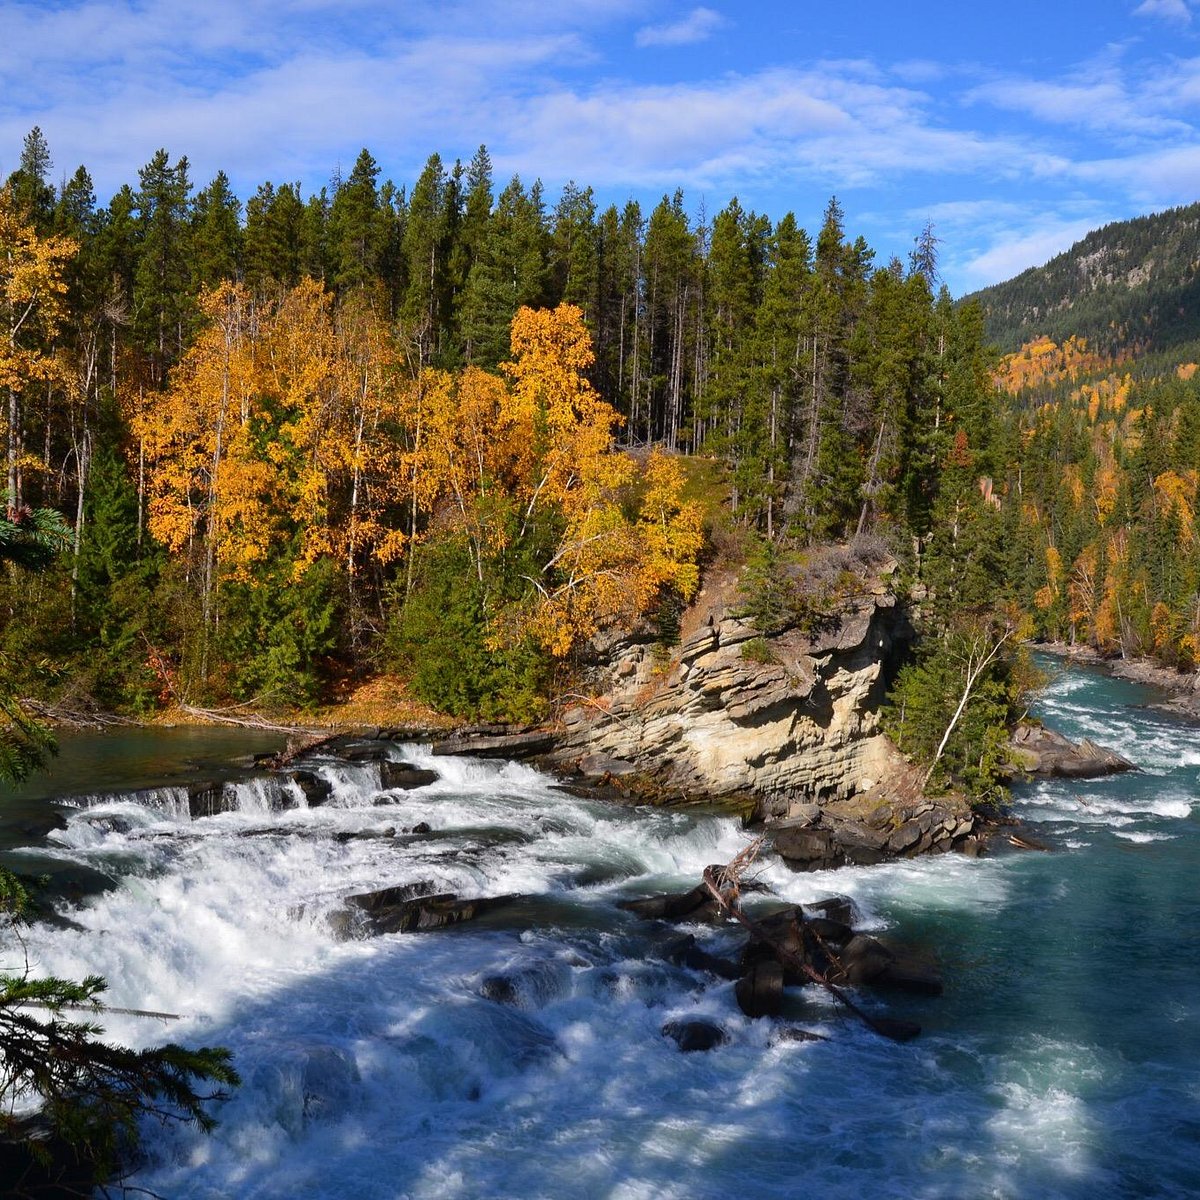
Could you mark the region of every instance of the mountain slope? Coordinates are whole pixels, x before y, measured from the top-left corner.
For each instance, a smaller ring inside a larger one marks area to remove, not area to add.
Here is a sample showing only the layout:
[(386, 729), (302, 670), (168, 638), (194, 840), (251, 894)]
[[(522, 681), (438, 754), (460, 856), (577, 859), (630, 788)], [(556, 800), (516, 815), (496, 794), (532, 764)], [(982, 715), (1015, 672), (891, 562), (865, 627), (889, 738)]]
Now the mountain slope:
[(1010, 280), (975, 293), (985, 313), (987, 338), (1005, 351), (1012, 351), (1043, 334), (1060, 343), (1073, 335), (1087, 338), (1090, 349), (1110, 356), (1157, 354), (1200, 339), (1200, 203), (1101, 227), (1041, 267), (1030, 269)]

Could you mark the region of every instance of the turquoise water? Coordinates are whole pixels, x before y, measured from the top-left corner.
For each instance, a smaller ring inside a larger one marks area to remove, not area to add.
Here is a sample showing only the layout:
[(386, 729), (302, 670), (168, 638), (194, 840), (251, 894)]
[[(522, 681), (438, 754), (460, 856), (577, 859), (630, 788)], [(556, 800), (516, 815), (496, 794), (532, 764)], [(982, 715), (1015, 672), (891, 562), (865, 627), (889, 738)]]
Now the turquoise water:
[[(106, 974), (114, 1003), (181, 1014), (170, 1026), (113, 1016), (110, 1032), (134, 1045), (170, 1038), (231, 1046), (245, 1080), (212, 1138), (147, 1131), (147, 1160), (131, 1182), (168, 1197), (510, 1198), (907, 1197), (1079, 1198), (1200, 1196), (1199, 731), (1144, 710), (1144, 689), (1055, 664), (1039, 713), (1061, 731), (1114, 745), (1144, 768), (1138, 775), (1025, 787), (1015, 801), (1052, 853), (1004, 853), (979, 861), (953, 856), (802, 876), (771, 863), (761, 876), (779, 895), (802, 903), (836, 891), (852, 896), (865, 923), (938, 947), (947, 987), (943, 998), (863, 1003), (922, 1022), (923, 1036), (899, 1047), (845, 1021), (821, 996), (794, 993), (789, 1018), (830, 1038), (826, 1043), (777, 1043), (773, 1023), (742, 1018), (729, 985), (668, 965), (655, 955), (663, 936), (614, 907), (618, 898), (695, 883), (704, 864), (729, 860), (747, 838), (731, 818), (609, 807), (570, 796), (525, 766), (435, 759), (419, 746), (394, 752), (443, 773), (439, 783), (411, 793), (382, 793), (374, 767), (321, 766), (336, 788), (329, 807), (279, 809), (249, 786), (240, 810), (191, 822), (165, 799), (158, 808), (119, 797), (76, 812), (36, 853), (108, 874), (109, 888), (68, 909), (73, 926), (34, 928), (29, 949), (41, 971)], [(443, 933), (337, 942), (324, 919), (346, 893), (422, 879), (469, 896), (518, 892), (534, 897), (512, 913)], [(720, 1022), (731, 1040), (713, 1053), (683, 1055), (659, 1033), (665, 1021), (696, 1015)], [(514, 1005), (484, 998), (483, 981), (499, 972), (514, 981)], [(709, 950), (732, 950), (736, 932), (696, 928)], [(340, 835), (404, 830), (424, 820), (431, 835), (359, 838)]]

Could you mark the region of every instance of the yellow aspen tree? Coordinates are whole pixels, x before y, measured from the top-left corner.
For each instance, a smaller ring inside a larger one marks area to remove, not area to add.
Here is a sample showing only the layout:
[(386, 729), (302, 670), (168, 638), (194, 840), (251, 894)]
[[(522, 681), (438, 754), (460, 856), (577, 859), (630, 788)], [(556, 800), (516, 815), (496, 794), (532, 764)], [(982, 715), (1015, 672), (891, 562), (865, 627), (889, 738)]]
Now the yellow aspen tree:
[(7, 500), (8, 508), (15, 511), (22, 507), (23, 400), (28, 390), (36, 384), (53, 385), (64, 373), (52, 350), (54, 339), (65, 317), (65, 266), (79, 248), (73, 240), (57, 236), (40, 237), (19, 211), (10, 186), (0, 190), (0, 388), (5, 397)]
[(250, 431), (256, 388), (254, 350), (256, 315), (248, 291), (240, 285), (224, 283), (200, 296), (199, 309), (207, 324), (173, 374), (168, 391), (151, 397), (133, 417), (133, 431), (143, 444), (147, 470), (148, 522), (151, 533), (175, 553), (187, 550), (192, 559), (198, 546), (205, 627), (211, 619), (213, 590), (223, 569), (244, 575), (252, 563), (264, 557), (271, 538), (270, 505), (266, 496), (271, 474), (255, 456)]
[(370, 293), (359, 290), (343, 303), (336, 316), (340, 386), (345, 395), (343, 468), (346, 512), (336, 533), (339, 558), (344, 564), (352, 588), (361, 557), (372, 554), (385, 563), (394, 560), (403, 550), (405, 531), (390, 529), (385, 520), (388, 510), (398, 505), (404, 491), (402, 477), (402, 419), (406, 416), (400, 372), (400, 355)]

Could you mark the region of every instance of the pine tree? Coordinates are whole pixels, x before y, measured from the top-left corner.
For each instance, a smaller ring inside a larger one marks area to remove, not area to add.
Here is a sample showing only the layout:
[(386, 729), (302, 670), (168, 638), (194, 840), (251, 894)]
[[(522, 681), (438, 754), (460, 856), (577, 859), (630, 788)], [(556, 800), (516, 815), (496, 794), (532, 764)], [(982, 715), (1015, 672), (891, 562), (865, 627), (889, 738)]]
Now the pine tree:
[(377, 188), (379, 168), (371, 154), (364, 148), (360, 153), (349, 177), (336, 192), (330, 209), (329, 226), (330, 253), (334, 268), (333, 282), (338, 290), (368, 287), (378, 281), (386, 237), (386, 226)]
[(136, 194), (140, 250), (134, 275), (133, 298), (135, 329), (151, 364), (151, 377), (158, 387), (165, 383), (167, 371), (184, 350), (194, 310), (190, 258), (191, 252), (188, 163), (185, 156), (171, 166), (166, 149), (160, 149), (139, 173), (140, 188)]
[(220, 171), (209, 186), (196, 195), (191, 214), (191, 288), (195, 291), (241, 276), (243, 236), (240, 222), (241, 204), (231, 189), (229, 180), (224, 171)]

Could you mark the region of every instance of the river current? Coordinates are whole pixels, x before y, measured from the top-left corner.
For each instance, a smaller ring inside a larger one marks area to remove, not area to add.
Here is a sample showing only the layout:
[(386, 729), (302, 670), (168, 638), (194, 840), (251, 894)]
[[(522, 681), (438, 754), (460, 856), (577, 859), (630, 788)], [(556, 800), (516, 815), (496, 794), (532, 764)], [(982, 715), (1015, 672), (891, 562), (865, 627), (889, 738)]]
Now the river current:
[[(1014, 805), (1053, 852), (1002, 853), (976, 861), (953, 855), (806, 875), (769, 863), (756, 874), (789, 902), (850, 895), (862, 924), (936, 947), (947, 988), (940, 999), (863, 999), (869, 1007), (920, 1021), (924, 1034), (902, 1047), (874, 1036), (806, 988), (790, 998), (786, 1022), (826, 1035), (827, 1042), (779, 1041), (776, 1022), (744, 1019), (730, 985), (660, 958), (668, 933), (616, 909), (616, 900), (694, 886), (705, 864), (730, 860), (749, 840), (736, 819), (713, 813), (617, 808), (573, 796), (526, 766), (432, 757), (422, 746), (395, 747), (394, 756), (440, 772), (440, 782), (409, 792), (381, 792), (378, 765), (321, 764), (334, 796), (318, 809), (249, 782), (238, 785), (238, 810), (193, 820), (174, 783), (77, 799), (65, 827), (3, 858), (13, 869), (77, 871), (105, 883), (58, 905), (63, 922), (35, 924), (27, 939), (34, 970), (66, 976), (105, 975), (110, 1005), (180, 1014), (176, 1022), (107, 1015), (108, 1033), (128, 1045), (170, 1040), (230, 1046), (244, 1084), (219, 1110), (215, 1134), (147, 1128), (144, 1158), (130, 1182), (175, 1200), (341, 1198), (694, 1200), (721, 1197), (1077, 1198), (1200, 1196), (1200, 730), (1145, 709), (1147, 691), (1091, 671), (1050, 664), (1051, 680), (1035, 712), (1070, 737), (1090, 736), (1135, 760), (1141, 772), (1097, 781), (1040, 783), (1018, 789)], [(341, 941), (329, 917), (350, 893), (419, 881), (466, 897), (518, 893), (529, 899), (454, 929)], [(721, 1023), (730, 1041), (709, 1053), (683, 1053), (660, 1032), (666, 1022), (697, 1015)], [(695, 926), (697, 940), (717, 954), (741, 943), (737, 931)], [(487, 998), (485, 982), (500, 974), (510, 983), (506, 1004)], [(60, 793), (90, 790), (54, 774)]]

